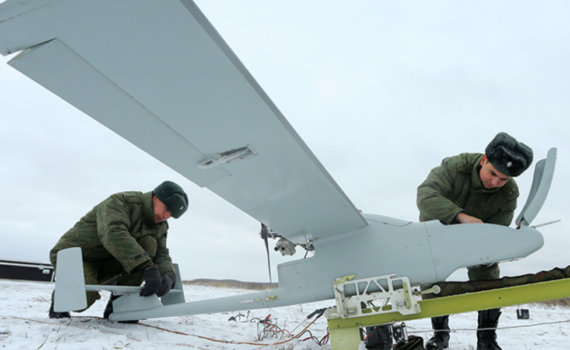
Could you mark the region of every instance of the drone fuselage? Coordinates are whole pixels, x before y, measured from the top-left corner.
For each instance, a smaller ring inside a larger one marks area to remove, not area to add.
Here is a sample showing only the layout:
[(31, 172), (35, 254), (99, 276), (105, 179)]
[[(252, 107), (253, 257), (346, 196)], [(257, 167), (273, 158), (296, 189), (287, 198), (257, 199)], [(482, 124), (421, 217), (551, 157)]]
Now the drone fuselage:
[[(369, 225), (358, 230), (313, 241), (315, 253), (312, 257), (278, 265), (279, 289), (224, 298), (164, 306), (152, 310), (152, 317), (161, 317), (267, 308), (334, 299), (333, 283), (338, 279), (355, 274), (357, 279), (393, 274), (397, 277), (407, 276), (414, 285), (443, 281), (459, 268), (518, 259), (529, 255), (541, 248), (543, 244), (542, 233), (526, 225), (516, 229), (490, 224), (443, 225), (438, 221), (419, 223), (409, 222), (378, 215), (364, 214)], [(116, 312), (109, 317), (116, 321), (147, 318), (150, 310)]]

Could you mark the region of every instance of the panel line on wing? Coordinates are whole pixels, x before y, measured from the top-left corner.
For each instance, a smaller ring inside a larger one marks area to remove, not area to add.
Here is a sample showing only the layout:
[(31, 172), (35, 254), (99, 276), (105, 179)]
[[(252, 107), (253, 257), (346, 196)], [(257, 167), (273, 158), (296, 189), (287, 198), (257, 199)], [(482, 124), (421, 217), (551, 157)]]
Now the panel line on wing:
[[(168, 166), (194, 181), (202, 188), (231, 175), (221, 167), (205, 174), (195, 166), (207, 156), (196, 146), (129, 94), (58, 39), (54, 39), (41, 45), (25, 50), (9, 61), (10, 65), (59, 96)], [(62, 80), (60, 76), (67, 76)]]

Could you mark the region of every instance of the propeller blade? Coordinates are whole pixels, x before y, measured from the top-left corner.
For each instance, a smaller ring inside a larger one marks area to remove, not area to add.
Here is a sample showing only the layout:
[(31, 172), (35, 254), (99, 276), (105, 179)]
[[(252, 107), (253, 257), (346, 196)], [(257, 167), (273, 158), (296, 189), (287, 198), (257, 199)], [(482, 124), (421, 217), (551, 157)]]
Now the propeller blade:
[(267, 254), (268, 268), (270, 280), (270, 283), (272, 283), (271, 269), (270, 264), (270, 258), (268, 244), (268, 229), (266, 225), (262, 224), (261, 232), (260, 234), (262, 239), (264, 240)]

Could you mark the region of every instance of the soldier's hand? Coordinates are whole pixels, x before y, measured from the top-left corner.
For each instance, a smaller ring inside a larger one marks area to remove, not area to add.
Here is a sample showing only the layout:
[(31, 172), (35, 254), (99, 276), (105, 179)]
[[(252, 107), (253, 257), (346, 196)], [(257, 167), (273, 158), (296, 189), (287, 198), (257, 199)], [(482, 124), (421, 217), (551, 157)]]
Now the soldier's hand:
[(457, 221), (461, 223), (483, 223), (483, 221), (478, 218), (468, 215), (462, 212), (456, 216)]
[(167, 273), (162, 276), (162, 283), (156, 294), (157, 294), (158, 298), (168, 293), (174, 285), (175, 281), (174, 275), (171, 273)]
[(152, 265), (144, 270), (143, 272), (145, 284), (142, 290), (139, 295), (145, 297), (150, 296), (156, 293), (160, 288), (162, 283), (162, 279), (157, 265)]

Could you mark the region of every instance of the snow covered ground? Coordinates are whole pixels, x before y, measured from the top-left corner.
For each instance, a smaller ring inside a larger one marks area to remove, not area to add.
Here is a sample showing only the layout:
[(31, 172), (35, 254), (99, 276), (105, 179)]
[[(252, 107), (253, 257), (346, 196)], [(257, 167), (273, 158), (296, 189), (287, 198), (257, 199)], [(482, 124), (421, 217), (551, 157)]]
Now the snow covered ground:
[[(73, 319), (55, 320), (49, 319), (47, 315), (53, 283), (0, 280), (0, 349), (71, 349), (76, 350), (91, 349), (252, 349), (297, 350), (330, 349), (330, 344), (319, 346), (309, 335), (320, 341), (327, 333), (327, 322), (323, 316), (307, 329), (311, 332), (283, 344), (276, 344), (290, 339), (287, 335), (259, 340), (257, 319), (265, 319), (268, 315), (273, 324), (296, 335), (308, 325), (306, 317), (316, 309), (332, 306), (333, 301), (315, 303), (271, 309), (250, 311), (248, 318), (241, 317), (236, 321), (228, 320), (238, 312), (144, 320), (139, 324), (119, 324), (100, 319), (108, 297), (108, 293), (90, 309)], [(537, 305), (504, 308), (497, 339), (503, 349), (570, 349), (570, 309)], [(451, 316), (450, 325), (455, 330), (451, 337), (450, 350), (476, 349), (476, 312)], [(251, 292), (245, 290), (192, 286), (185, 286), (186, 301), (206, 299)], [(409, 333), (428, 339), (431, 333), (429, 319), (406, 322)], [(517, 320), (516, 308), (530, 309), (530, 320)]]

